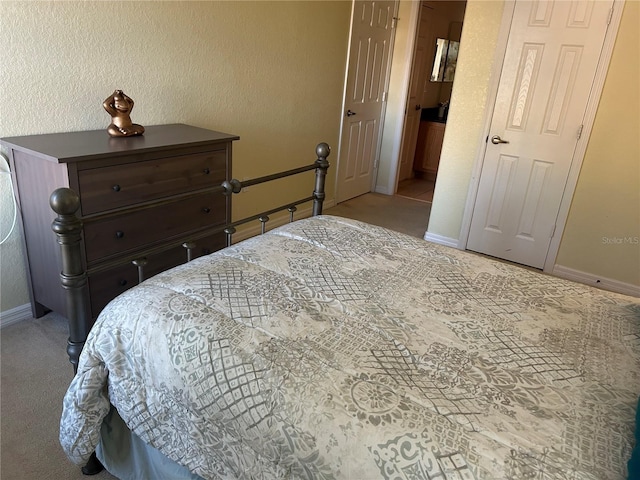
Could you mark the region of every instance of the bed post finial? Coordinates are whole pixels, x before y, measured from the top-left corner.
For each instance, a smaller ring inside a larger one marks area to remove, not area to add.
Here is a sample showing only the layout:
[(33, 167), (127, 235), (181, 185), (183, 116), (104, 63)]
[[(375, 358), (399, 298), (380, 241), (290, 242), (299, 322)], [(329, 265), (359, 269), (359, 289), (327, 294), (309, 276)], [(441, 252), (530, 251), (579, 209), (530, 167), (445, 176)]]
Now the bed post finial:
[(327, 158), (330, 153), (330, 146), (324, 142), (317, 145), (316, 149), (317, 159), (315, 162), (316, 166), (316, 171), (315, 186), (313, 194), (314, 199), (313, 204), (313, 216), (320, 215), (322, 214), (323, 202), (325, 198), (325, 180), (329, 164)]
[(52, 193), (50, 199), (50, 206), (57, 215), (52, 224), (52, 229), (55, 233), (61, 249), (62, 263), (62, 269), (60, 277), (66, 299), (69, 334), (67, 352), (76, 374), (80, 354), (91, 326), (91, 317), (88, 299), (87, 275), (83, 265), (81, 251), (82, 222), (76, 215), (80, 205), (80, 199), (74, 191), (68, 188), (59, 188)]

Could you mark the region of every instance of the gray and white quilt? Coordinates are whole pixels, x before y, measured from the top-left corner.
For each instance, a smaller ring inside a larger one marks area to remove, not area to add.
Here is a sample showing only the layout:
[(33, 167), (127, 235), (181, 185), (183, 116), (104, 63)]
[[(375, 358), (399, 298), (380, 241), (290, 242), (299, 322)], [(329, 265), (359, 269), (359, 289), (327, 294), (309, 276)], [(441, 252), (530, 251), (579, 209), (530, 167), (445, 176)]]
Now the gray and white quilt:
[(98, 443), (102, 420), (113, 404), (130, 429), (145, 442), (202, 477), (210, 479), (594, 479), (626, 479), (626, 464), (632, 448), (635, 408), (640, 390), (640, 300), (595, 289), (351, 220), (323, 215), (294, 223), (151, 278), (109, 303), (93, 328), (80, 359), (79, 370), (65, 397), (59, 438), (70, 460), (83, 465)]

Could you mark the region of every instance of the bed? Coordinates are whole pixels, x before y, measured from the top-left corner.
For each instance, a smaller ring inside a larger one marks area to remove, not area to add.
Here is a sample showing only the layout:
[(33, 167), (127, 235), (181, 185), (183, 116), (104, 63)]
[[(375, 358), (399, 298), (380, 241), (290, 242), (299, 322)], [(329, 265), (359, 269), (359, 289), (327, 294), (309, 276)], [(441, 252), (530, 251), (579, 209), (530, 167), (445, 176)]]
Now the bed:
[[(157, 465), (166, 460), (188, 478), (227, 479), (626, 479), (627, 463), (634, 445), (634, 421), (640, 386), (640, 300), (586, 286), (349, 219), (320, 215), (294, 222), (155, 276), (117, 297), (103, 310), (84, 343), (76, 374), (65, 397), (59, 441), (72, 462), (83, 466), (97, 448), (108, 469), (119, 453), (104, 453), (123, 443), (118, 424), (132, 435), (124, 442), (158, 454), (146, 463)], [(122, 473), (115, 464), (112, 468), (121, 478), (157, 478), (165, 474)]]

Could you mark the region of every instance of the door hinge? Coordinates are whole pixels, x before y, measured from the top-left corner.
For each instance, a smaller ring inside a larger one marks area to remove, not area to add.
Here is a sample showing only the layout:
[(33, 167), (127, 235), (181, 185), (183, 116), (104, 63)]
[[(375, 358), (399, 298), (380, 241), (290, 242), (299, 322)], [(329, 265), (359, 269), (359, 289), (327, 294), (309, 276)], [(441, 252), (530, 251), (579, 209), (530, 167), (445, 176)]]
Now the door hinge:
[(392, 21), (391, 26), (392, 29), (395, 29), (397, 26), (398, 17), (392, 17)]
[(387, 100), (388, 93), (387, 91), (383, 91), (382, 96), (382, 102), (386, 102)]
[(550, 238), (553, 238), (555, 234), (557, 225), (555, 223), (552, 227), (551, 231)]
[(607, 25), (611, 25), (609, 24), (611, 23), (614, 11), (614, 9), (612, 6), (609, 11), (608, 17), (607, 20)]
[(581, 138), (584, 126), (585, 125), (581, 124), (578, 129), (577, 138), (579, 140)]

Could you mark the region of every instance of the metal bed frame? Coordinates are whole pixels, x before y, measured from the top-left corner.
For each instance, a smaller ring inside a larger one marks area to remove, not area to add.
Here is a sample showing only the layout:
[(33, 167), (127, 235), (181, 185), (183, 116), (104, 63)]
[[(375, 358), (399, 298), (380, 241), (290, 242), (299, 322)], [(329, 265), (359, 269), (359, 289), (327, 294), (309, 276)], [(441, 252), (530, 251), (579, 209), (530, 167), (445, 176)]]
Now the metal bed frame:
[[(67, 346), (67, 352), (75, 374), (77, 372), (79, 357), (94, 321), (90, 312), (89, 295), (86, 266), (82, 262), (81, 245), (83, 225), (77, 214), (80, 204), (79, 194), (68, 188), (58, 188), (51, 194), (50, 205), (57, 216), (51, 225), (61, 249), (62, 267), (60, 277), (66, 300), (68, 314), (69, 336)], [(316, 148), (317, 161), (309, 165), (257, 178), (243, 181), (233, 179), (211, 189), (212, 193), (221, 193), (227, 196), (241, 192), (243, 188), (287, 177), (315, 169), (315, 186), (311, 196), (281, 206), (207, 231), (210, 233), (225, 232), (227, 246), (231, 245), (233, 236), (237, 226), (256, 220), (261, 221), (261, 233), (265, 233), (270, 214), (286, 210), (290, 213), (289, 222), (293, 221), (294, 213), (297, 209), (297, 205), (311, 201), (313, 202), (312, 216), (321, 215), (325, 196), (325, 180), (329, 164), (327, 160), (331, 148), (325, 143), (319, 143)], [(145, 257), (133, 259), (132, 263), (138, 268), (138, 278), (141, 283), (144, 279), (144, 268), (147, 262)], [(188, 241), (183, 243), (175, 242), (185, 248), (187, 261), (191, 260), (194, 243)]]

